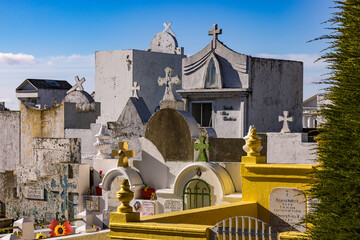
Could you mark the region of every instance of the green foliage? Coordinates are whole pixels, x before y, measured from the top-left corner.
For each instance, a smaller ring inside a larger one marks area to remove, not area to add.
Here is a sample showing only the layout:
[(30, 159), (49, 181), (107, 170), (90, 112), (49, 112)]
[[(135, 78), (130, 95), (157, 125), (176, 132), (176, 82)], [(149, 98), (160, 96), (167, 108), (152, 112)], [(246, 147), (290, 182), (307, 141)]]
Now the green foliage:
[(328, 122), (321, 127), (318, 139), (319, 144), (318, 151), (320, 163), (320, 168), (313, 173), (316, 180), (310, 192), (312, 196), (318, 198), (320, 202), (315, 207), (315, 212), (308, 215), (307, 220), (311, 225), (309, 232), (311, 239), (360, 239), (360, 0), (346, 0), (344, 1), (336, 1), (336, 8), (338, 12), (333, 13), (333, 17), (329, 21), (331, 34), (318, 39), (330, 39), (330, 46), (321, 58), (328, 63), (328, 67), (331, 71), (329, 78), (322, 81), (331, 85), (327, 88), (328, 98), (332, 103), (321, 112)]

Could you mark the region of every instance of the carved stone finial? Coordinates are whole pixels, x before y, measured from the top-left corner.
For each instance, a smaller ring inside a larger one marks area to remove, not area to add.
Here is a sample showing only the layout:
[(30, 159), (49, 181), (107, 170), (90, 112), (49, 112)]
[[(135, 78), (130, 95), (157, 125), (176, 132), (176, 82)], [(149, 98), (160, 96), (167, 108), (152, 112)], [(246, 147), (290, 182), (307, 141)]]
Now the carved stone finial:
[(261, 141), (261, 137), (258, 137), (256, 128), (252, 125), (249, 128), (249, 130), (248, 135), (243, 138), (246, 140), (246, 145), (242, 146), (246, 153), (247, 151), (247, 156), (260, 156), (260, 151), (262, 150)]
[(209, 143), (205, 143), (205, 138), (204, 136), (200, 136), (199, 139), (199, 143), (195, 143), (194, 145), (194, 149), (197, 150), (199, 150), (199, 154), (197, 160), (199, 162), (208, 162), (208, 158), (207, 155), (206, 150), (210, 150), (211, 149), (211, 145)]
[(116, 196), (119, 201), (121, 202), (121, 204), (117, 209), (118, 212), (121, 213), (130, 213), (132, 212), (132, 208), (129, 204), (129, 202), (133, 199), (134, 195), (134, 194), (130, 189), (130, 187), (128, 179), (123, 179), (121, 185), (121, 189), (117, 192)]
[(110, 148), (111, 144), (106, 141), (110, 138), (110, 136), (107, 132), (106, 134), (106, 125), (102, 125), (100, 129), (98, 134), (95, 135), (95, 136), (97, 140), (95, 144), (94, 145), (98, 152), (96, 156), (101, 158), (105, 159), (109, 158), (109, 155), (105, 152)]
[(112, 157), (118, 157), (118, 167), (122, 167), (127, 168), (128, 166), (128, 158), (131, 157), (131, 158), (135, 157), (135, 150), (128, 150), (129, 144), (129, 142), (118, 142), (119, 150), (112, 150)]

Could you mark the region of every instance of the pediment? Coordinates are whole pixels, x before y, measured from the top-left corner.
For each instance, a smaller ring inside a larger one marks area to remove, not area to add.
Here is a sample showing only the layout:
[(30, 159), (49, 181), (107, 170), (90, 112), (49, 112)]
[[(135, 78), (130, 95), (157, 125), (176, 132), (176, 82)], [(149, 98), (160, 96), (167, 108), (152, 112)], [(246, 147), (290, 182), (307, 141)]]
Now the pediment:
[(25, 80), (17, 89), (16, 87), (16, 92), (21, 91), (38, 91), (38, 88), (37, 88), (27, 80)]

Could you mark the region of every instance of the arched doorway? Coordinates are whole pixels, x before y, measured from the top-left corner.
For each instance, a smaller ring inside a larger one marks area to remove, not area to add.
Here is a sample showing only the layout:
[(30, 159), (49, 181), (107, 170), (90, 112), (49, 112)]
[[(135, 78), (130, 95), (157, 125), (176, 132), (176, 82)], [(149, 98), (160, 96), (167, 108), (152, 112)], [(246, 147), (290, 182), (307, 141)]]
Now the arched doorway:
[(182, 199), (183, 197), (183, 210), (187, 209), (191, 209), (209, 206), (211, 206), (211, 191), (208, 183), (201, 179), (190, 179), (184, 186)]

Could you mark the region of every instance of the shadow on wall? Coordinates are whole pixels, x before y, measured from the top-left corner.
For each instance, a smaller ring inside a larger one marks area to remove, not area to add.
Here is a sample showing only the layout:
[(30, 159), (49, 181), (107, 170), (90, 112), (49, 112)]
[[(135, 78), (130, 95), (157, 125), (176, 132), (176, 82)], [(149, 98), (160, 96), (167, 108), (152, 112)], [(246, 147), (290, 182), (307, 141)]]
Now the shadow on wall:
[(142, 156), (143, 161), (133, 161), (133, 166), (141, 172), (141, 176), (144, 184), (148, 186), (153, 189), (160, 189), (167, 188), (168, 177), (169, 169), (165, 164), (161, 162), (156, 158), (149, 153), (145, 151), (143, 151)]

